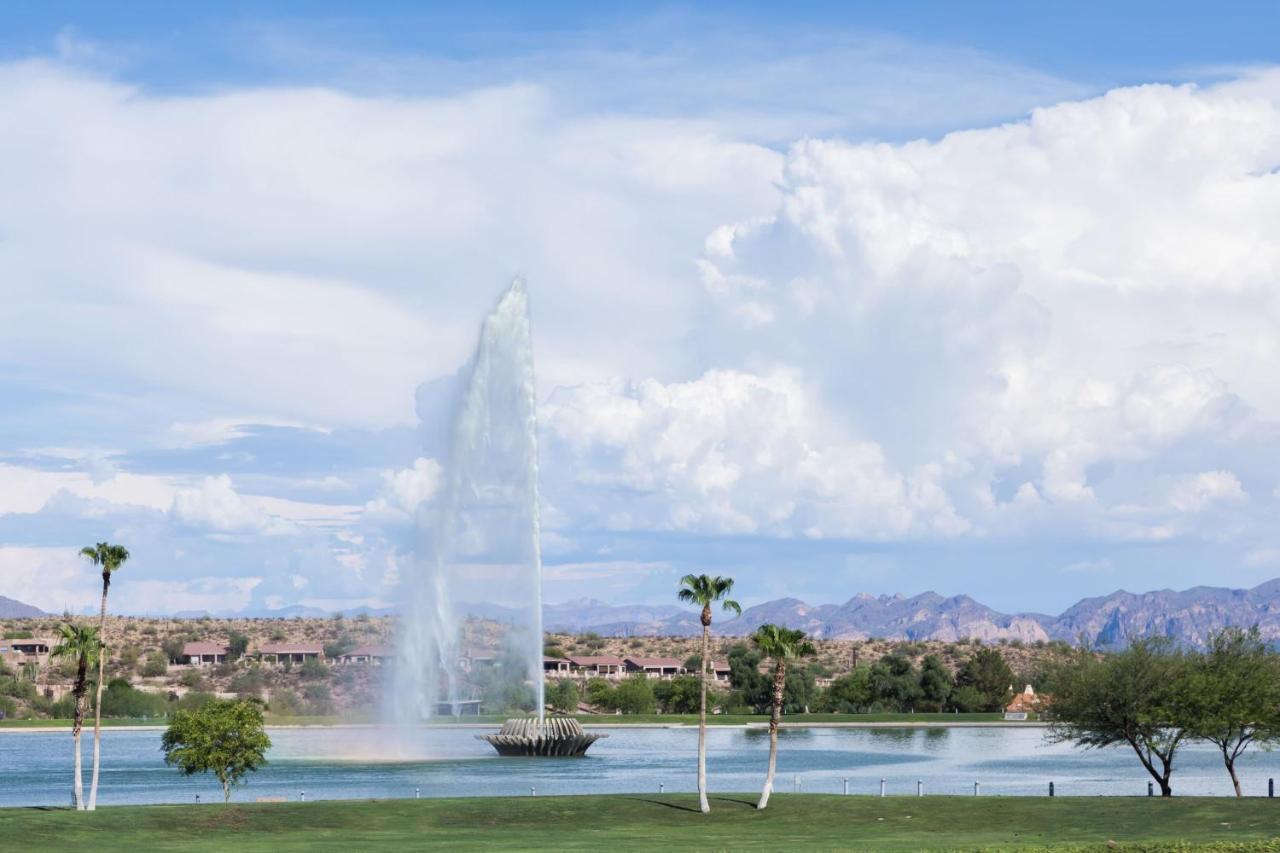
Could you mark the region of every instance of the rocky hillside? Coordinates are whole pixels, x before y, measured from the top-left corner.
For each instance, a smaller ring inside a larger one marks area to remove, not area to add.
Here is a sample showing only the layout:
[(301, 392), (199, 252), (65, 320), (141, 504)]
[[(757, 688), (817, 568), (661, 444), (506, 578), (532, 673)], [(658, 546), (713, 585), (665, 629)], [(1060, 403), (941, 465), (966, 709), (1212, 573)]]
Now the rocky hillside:
[(43, 616), (44, 612), (39, 609), (16, 600), (0, 595), (0, 619), (15, 618), (25, 618)]

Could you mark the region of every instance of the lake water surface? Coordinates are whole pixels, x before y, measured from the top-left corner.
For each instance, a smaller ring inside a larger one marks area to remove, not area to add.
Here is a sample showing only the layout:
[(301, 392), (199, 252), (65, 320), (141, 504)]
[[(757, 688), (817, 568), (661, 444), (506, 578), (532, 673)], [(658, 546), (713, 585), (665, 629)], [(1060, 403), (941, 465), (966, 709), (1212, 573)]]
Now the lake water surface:
[[(316, 799), (392, 798), (462, 796), (537, 795), (652, 792), (696, 790), (696, 728), (610, 728), (583, 759), (502, 759), (474, 736), (489, 729), (435, 726), (413, 731), (416, 747), (431, 760), (374, 760), (364, 756), (386, 752), (384, 732), (371, 728), (272, 729), (269, 762), (233, 798), (278, 797)], [(797, 775), (803, 792), (840, 793), (847, 777), (850, 793), (875, 794), (883, 777), (890, 795), (915, 795), (917, 780), (923, 780), (925, 794), (972, 794), (974, 781), (980, 782), (982, 795), (1043, 795), (1052, 779), (1060, 796), (1145, 795), (1148, 778), (1130, 749), (1084, 750), (1045, 742), (1042, 728), (1000, 728), (849, 729), (833, 728), (785, 729), (781, 734), (776, 790), (793, 791)], [(162, 761), (159, 731), (105, 729), (103, 737), (103, 768), (99, 799), (102, 804), (214, 802), (221, 800), (220, 788), (211, 776), (185, 777)], [(69, 733), (0, 731), (0, 806), (64, 805), (69, 802), (73, 744)], [(708, 735), (710, 785), (713, 791), (750, 791), (761, 785), (768, 749), (767, 729), (712, 726)], [(1173, 778), (1174, 794), (1231, 795), (1230, 783), (1214, 749), (1195, 744), (1180, 751)], [(1240, 763), (1246, 795), (1266, 795), (1267, 777), (1280, 776), (1280, 754), (1251, 750)], [(86, 787), (91, 737), (85, 734)]]

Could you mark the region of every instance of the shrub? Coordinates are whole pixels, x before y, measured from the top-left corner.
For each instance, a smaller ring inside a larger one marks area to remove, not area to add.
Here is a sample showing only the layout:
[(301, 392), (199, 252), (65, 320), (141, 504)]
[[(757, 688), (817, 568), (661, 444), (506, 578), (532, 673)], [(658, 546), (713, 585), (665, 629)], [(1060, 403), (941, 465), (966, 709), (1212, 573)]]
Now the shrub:
[(165, 652), (161, 651), (153, 651), (148, 657), (142, 668), (141, 673), (144, 677), (158, 677), (166, 675), (168, 671), (169, 658)]
[(167, 702), (161, 695), (135, 689), (126, 679), (112, 679), (103, 692), (102, 709), (103, 717), (134, 717), (147, 718), (164, 716), (167, 710)]
[(318, 716), (326, 716), (334, 713), (334, 706), (329, 687), (324, 684), (313, 683), (305, 686), (303, 690), (303, 694), (306, 700), (305, 713)]
[(293, 716), (300, 715), (302, 711), (302, 700), (293, 690), (287, 689), (273, 691), (268, 708), (274, 715)]
[(167, 660), (175, 662), (179, 661), (182, 657), (183, 649), (187, 641), (184, 635), (175, 635), (165, 639), (161, 648)]
[(141, 655), (141, 650), (135, 645), (127, 645), (120, 649), (118, 658), (120, 666), (127, 670), (131, 670), (135, 668)]
[(299, 670), (300, 677), (304, 680), (320, 680), (327, 679), (330, 675), (330, 669), (324, 662), (317, 658), (307, 658), (302, 664)]
[(237, 660), (243, 656), (247, 650), (249, 640), (247, 636), (242, 633), (233, 630), (230, 634), (228, 642), (228, 656), (231, 661)]
[(325, 657), (330, 659), (334, 659), (338, 658), (354, 649), (357, 645), (353, 638), (345, 634), (333, 641), (325, 644), (323, 648)]
[(176, 700), (173, 704), (174, 710), (196, 710), (213, 701), (217, 701), (217, 697), (210, 693), (193, 691)]
[(202, 672), (195, 669), (189, 669), (182, 672), (178, 679), (180, 684), (188, 688), (196, 690), (203, 690), (207, 689), (207, 681)]
[(10, 630), (4, 632), (4, 640), (12, 640), (33, 639), (33, 632), (29, 630)]
[(656, 710), (657, 702), (652, 686), (647, 677), (641, 674), (636, 674), (626, 679), (613, 691), (612, 702), (613, 708), (627, 714), (651, 714)]
[(233, 677), (228, 688), (243, 698), (253, 698), (260, 697), (267, 684), (266, 674), (259, 666), (255, 665)]

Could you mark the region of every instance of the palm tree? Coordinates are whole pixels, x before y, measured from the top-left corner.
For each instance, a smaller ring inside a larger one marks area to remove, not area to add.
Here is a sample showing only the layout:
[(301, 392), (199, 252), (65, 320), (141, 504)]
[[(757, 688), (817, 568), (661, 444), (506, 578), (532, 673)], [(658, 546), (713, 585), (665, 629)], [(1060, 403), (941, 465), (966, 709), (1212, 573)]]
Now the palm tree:
[(76, 662), (77, 672), (73, 690), (75, 702), (74, 707), (73, 733), (75, 774), (73, 788), (73, 797), (77, 810), (84, 810), (82, 775), (82, 763), (80, 741), (84, 715), (84, 704), (87, 692), (88, 669), (101, 658), (102, 648), (98, 629), (85, 625), (62, 624), (59, 628), (60, 641), (51, 652), (51, 656), (70, 658)]
[(772, 624), (765, 624), (760, 626), (752, 637), (752, 641), (765, 656), (773, 658), (775, 662), (772, 696), (772, 710), (770, 722), (770, 748), (767, 775), (757, 809), (762, 810), (766, 808), (772, 790), (776, 767), (778, 736), (784, 698), (787, 660), (817, 654), (813, 644), (806, 639), (803, 631), (782, 627)]
[(706, 773), (706, 717), (708, 665), (710, 654), (710, 627), (712, 623), (712, 603), (721, 600), (723, 610), (741, 614), (741, 608), (737, 601), (728, 598), (734, 583), (732, 578), (688, 574), (681, 579), (677, 598), (683, 602), (701, 606), (702, 650), (700, 665), (701, 675), (698, 751), (698, 786), (700, 809), (703, 813), (709, 813), (710, 808), (707, 796)]
[[(95, 546), (82, 548), (80, 554), (88, 558), (96, 566), (100, 567), (103, 584), (98, 632), (100, 636), (105, 636), (105, 621), (108, 594), (112, 573), (120, 568), (129, 558), (129, 552), (122, 546), (99, 541)], [(96, 692), (92, 774), (88, 810), (92, 811), (96, 809), (100, 762), (101, 718), (101, 708), (103, 688), (105, 680), (105, 655), (98, 655), (98, 676)]]

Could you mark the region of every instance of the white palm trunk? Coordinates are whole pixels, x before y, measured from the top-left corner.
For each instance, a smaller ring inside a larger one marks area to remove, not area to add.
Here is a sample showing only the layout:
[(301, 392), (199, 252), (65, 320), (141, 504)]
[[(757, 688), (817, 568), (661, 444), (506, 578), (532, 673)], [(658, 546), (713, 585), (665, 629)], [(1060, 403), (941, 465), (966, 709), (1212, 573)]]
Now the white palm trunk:
[(708, 658), (709, 652), (709, 606), (704, 608), (703, 621), (703, 636), (701, 661), (699, 729), (698, 750), (698, 788), (700, 809), (702, 813), (709, 813), (710, 809), (707, 793), (706, 761), (707, 691)]
[(82, 775), (81, 738), (80, 732), (76, 731), (73, 736), (74, 748), (74, 767), (73, 798), (76, 810), (84, 810)]
[(773, 789), (776, 768), (777, 750), (781, 711), (784, 697), (785, 683), (785, 661), (779, 660), (775, 669), (770, 726), (770, 746), (767, 775), (757, 809), (762, 810), (766, 808)]
[[(89, 812), (96, 810), (100, 763), (101, 721), (101, 708), (105, 674), (105, 665), (106, 651), (103, 645), (98, 654), (98, 677), (95, 701), (95, 717), (91, 784), (88, 805)], [(100, 644), (105, 636), (105, 622), (109, 576), (105, 574), (100, 614), (99, 638)]]

